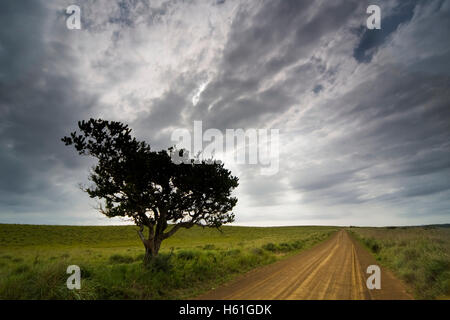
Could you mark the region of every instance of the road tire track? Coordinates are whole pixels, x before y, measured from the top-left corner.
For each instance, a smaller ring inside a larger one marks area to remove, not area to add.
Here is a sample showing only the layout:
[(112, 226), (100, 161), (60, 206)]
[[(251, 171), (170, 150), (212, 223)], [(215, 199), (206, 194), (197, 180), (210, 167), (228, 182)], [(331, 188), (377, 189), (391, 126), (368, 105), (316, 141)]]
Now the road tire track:
[(340, 230), (329, 239), (297, 255), (285, 259), (264, 267), (253, 270), (229, 283), (198, 297), (198, 299), (237, 300), (303, 300), (307, 299), (320, 300), (356, 300), (379, 299), (412, 299), (405, 286), (388, 271), (381, 267), (381, 289), (369, 290), (366, 285), (366, 281), (369, 275), (365, 273), (369, 265), (377, 264), (376, 260), (355, 240), (344, 230)]

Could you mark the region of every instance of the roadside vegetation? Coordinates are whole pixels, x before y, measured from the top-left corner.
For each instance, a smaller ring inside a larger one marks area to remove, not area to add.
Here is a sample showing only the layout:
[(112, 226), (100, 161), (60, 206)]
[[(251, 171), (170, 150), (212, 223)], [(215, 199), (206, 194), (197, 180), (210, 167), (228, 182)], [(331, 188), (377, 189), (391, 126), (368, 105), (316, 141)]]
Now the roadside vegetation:
[[(164, 242), (159, 255), (147, 267), (143, 265), (144, 249), (137, 236), (137, 226), (98, 226), (94, 227), (72, 226), (0, 225), (0, 299), (175, 299), (192, 298), (221, 284), (240, 274), (259, 266), (268, 264), (311, 247), (329, 237), (338, 228), (332, 227), (273, 227), (267, 228), (224, 226), (222, 232), (212, 229), (196, 227), (182, 230)], [(81, 290), (67, 290), (66, 281), (69, 276), (66, 272), (68, 265), (78, 265), (81, 269)]]
[(450, 228), (445, 228), (433, 226), (425, 227), (398, 227), (376, 228), (363, 228), (355, 227), (349, 228), (349, 231), (369, 249), (382, 266), (386, 267), (393, 271), (396, 275), (407, 283), (414, 291), (415, 297), (421, 299), (450, 299)]

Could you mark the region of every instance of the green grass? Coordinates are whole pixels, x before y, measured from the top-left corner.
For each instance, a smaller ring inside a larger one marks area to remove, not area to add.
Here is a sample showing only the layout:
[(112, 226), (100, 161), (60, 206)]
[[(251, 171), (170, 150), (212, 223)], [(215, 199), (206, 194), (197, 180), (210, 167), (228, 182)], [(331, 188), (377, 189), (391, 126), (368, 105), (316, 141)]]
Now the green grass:
[(390, 227), (388, 228), (351, 228), (349, 229), (372, 253), (380, 264), (392, 270), (396, 275), (402, 279), (413, 288), (415, 297), (421, 299), (450, 299), (450, 228), (428, 227)]
[[(330, 227), (275, 227), (267, 228), (245, 227), (223, 227), (222, 233), (214, 229), (193, 228), (188, 230), (182, 229), (172, 237), (163, 242), (159, 257), (146, 268), (142, 264), (144, 250), (139, 240), (134, 226), (97, 226), (93, 227), (71, 226), (0, 225), (0, 299), (176, 299), (191, 298), (228, 281), (234, 277), (255, 267), (271, 263), (279, 259), (306, 249), (329, 237), (338, 228)], [(82, 276), (81, 290), (68, 290), (66, 286), (67, 275), (66, 270), (69, 265), (80, 265)]]

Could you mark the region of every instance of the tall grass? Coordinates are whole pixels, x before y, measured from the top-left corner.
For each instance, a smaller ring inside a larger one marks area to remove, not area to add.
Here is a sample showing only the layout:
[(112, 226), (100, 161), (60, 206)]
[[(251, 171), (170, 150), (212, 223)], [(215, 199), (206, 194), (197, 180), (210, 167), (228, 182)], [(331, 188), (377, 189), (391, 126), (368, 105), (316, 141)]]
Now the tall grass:
[(446, 299), (450, 299), (450, 228), (426, 227), (392, 227), (388, 228), (351, 228), (350, 230), (374, 255), (381, 264), (391, 269), (401, 278), (414, 289), (415, 297), (421, 299), (438, 299), (442, 298)]
[[(18, 226), (18, 234), (27, 233), (29, 238), (23, 241), (4, 239), (0, 244), (0, 299), (178, 299), (194, 297), (231, 279), (235, 276), (258, 266), (267, 264), (310, 247), (330, 236), (337, 229), (330, 227), (249, 228), (241, 227), (228, 227), (223, 229), (223, 233), (212, 230), (197, 228), (186, 230), (163, 244), (162, 253), (147, 267), (143, 266), (143, 247), (136, 238), (135, 228), (128, 226), (124, 227), (58, 227), (53, 231), (51, 226)], [(73, 264), (81, 267), (81, 290), (68, 290), (66, 286), (66, 267)], [(83, 240), (79, 245), (73, 240), (65, 240), (63, 229), (68, 228), (74, 238)], [(10, 226), (0, 225), (0, 229), (8, 229), (10, 235), (14, 233), (14, 227)]]

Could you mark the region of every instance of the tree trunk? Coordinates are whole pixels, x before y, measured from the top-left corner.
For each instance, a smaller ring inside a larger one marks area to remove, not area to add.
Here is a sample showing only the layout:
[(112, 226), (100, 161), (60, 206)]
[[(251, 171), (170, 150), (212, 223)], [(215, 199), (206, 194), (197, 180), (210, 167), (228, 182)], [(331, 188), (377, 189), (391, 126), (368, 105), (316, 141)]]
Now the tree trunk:
[(144, 243), (145, 249), (144, 265), (145, 264), (147, 264), (151, 262), (151, 260), (157, 256), (160, 248), (161, 243), (162, 242), (154, 238), (153, 239), (149, 239)]
[(151, 262), (151, 260), (157, 256), (159, 251), (162, 240), (160, 237), (155, 237), (153, 231), (153, 230), (150, 226), (149, 229), (149, 235), (148, 239), (146, 239), (142, 232), (144, 228), (141, 228), (138, 232), (138, 234), (145, 248), (145, 251), (144, 264), (147, 264)]
[(154, 257), (150, 248), (145, 248), (145, 252), (144, 263), (146, 265), (148, 265)]

